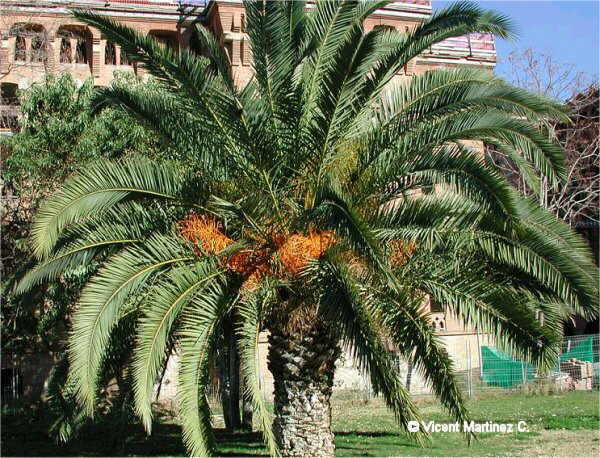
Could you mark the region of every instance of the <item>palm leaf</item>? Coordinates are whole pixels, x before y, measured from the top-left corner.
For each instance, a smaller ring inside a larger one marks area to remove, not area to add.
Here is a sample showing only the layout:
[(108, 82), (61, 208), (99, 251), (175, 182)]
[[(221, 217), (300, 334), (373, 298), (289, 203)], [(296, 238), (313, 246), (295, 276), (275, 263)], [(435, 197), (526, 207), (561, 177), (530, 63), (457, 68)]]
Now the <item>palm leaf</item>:
[(197, 294), (201, 294), (204, 287), (211, 282), (216, 280), (223, 274), (211, 261), (205, 263), (174, 269), (160, 281), (153, 286), (153, 290), (146, 302), (142, 307), (145, 313), (141, 320), (137, 334), (138, 338), (133, 363), (134, 386), (136, 409), (142, 420), (147, 431), (150, 435), (152, 423), (152, 413), (151, 406), (154, 387), (161, 368), (165, 361), (166, 350), (169, 342), (168, 337), (172, 334), (174, 324), (185, 308)]
[(235, 298), (230, 289), (232, 285), (219, 285), (214, 283), (208, 286), (208, 291), (204, 294), (195, 298), (190, 307), (185, 310), (179, 333), (181, 337), (181, 352), (178, 395), (179, 399), (184, 443), (191, 456), (210, 456), (216, 448), (210, 422), (210, 411), (206, 397), (205, 390), (209, 382), (209, 371), (217, 339), (215, 333), (223, 319), (227, 316)]
[(76, 384), (78, 401), (89, 414), (93, 414), (100, 366), (106, 352), (110, 336), (121, 315), (121, 308), (144, 284), (150, 276), (164, 269), (193, 258), (190, 253), (185, 251), (178, 242), (171, 238), (157, 236), (149, 239), (143, 246), (129, 248), (109, 259), (103, 268), (87, 283), (82, 292), (73, 317), (73, 328), (69, 341), (70, 364), (71, 368), (70, 378)]
[(262, 287), (258, 293), (253, 293), (248, 297), (241, 300), (238, 308), (241, 319), (241, 324), (238, 332), (240, 337), (238, 341), (241, 363), (241, 368), (244, 384), (245, 394), (252, 400), (253, 412), (258, 415), (260, 425), (270, 456), (280, 456), (272, 429), (272, 416), (262, 395), (260, 384), (260, 378), (258, 362), (258, 340), (263, 324), (265, 313), (265, 309), (272, 300), (273, 291), (267, 287)]
[(61, 232), (72, 224), (81, 222), (93, 215), (104, 212), (128, 196), (134, 196), (183, 202), (180, 193), (185, 182), (185, 175), (175, 168), (141, 159), (135, 159), (119, 163), (102, 161), (92, 165), (70, 180), (53, 196), (42, 205), (36, 215), (31, 232), (34, 253), (39, 260), (49, 256), (57, 241)]
[[(402, 385), (400, 374), (391, 358), (374, 326), (368, 308), (363, 305), (364, 301), (362, 293), (350, 276), (346, 269), (330, 261), (324, 261), (314, 266), (318, 272), (307, 271), (306, 274), (315, 275), (316, 281), (320, 282), (319, 289), (322, 293), (321, 302), (323, 308), (322, 313), (332, 322), (341, 327), (340, 331), (343, 341), (353, 352), (360, 369), (366, 371), (370, 376), (371, 382), (375, 392), (382, 394), (388, 407), (394, 414), (401, 426), (406, 429), (410, 421), (420, 421), (420, 415), (409, 394)], [(426, 440), (426, 436), (419, 434), (414, 434), (413, 438), (419, 443), (423, 444)]]

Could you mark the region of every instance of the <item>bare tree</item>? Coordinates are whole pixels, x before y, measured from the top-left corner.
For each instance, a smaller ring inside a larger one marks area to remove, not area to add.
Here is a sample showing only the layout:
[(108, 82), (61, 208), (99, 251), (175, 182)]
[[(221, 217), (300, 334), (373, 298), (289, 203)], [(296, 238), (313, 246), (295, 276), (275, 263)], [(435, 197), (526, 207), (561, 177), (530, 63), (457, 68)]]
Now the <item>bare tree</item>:
[[(562, 146), (566, 154), (567, 179), (565, 183), (553, 186), (543, 174), (538, 173), (541, 186), (538, 195), (540, 204), (574, 227), (582, 224), (599, 222), (600, 201), (599, 197), (600, 185), (600, 120), (599, 107), (600, 101), (598, 81), (588, 75), (577, 70), (573, 65), (557, 62), (553, 57), (528, 49), (524, 51), (511, 53), (507, 59), (510, 65), (508, 73), (513, 83), (532, 91), (565, 100), (571, 111), (571, 123), (560, 123), (548, 119), (549, 131)], [(507, 177), (514, 186), (525, 195), (533, 195), (534, 191), (529, 186), (517, 167), (507, 156), (492, 148), (487, 148), (487, 155)]]
[(553, 56), (529, 48), (524, 50), (514, 50), (501, 62), (507, 64), (506, 76), (512, 84), (526, 89), (538, 94), (543, 94), (556, 99), (566, 100), (585, 90), (598, 78), (578, 70), (574, 64), (556, 60)]

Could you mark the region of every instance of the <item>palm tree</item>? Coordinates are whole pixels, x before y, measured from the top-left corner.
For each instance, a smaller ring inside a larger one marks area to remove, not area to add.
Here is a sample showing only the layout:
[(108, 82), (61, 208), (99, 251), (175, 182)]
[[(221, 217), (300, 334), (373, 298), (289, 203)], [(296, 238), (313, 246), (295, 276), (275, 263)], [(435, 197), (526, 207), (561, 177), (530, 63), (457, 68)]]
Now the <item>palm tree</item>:
[[(95, 164), (74, 177), (40, 208), (32, 231), (33, 247), (40, 264), (19, 285), (20, 292), (98, 256), (104, 263), (83, 289), (73, 320), (69, 346), (70, 385), (84, 413), (93, 414), (103, 361), (111, 354), (110, 337), (124, 319), (138, 316), (132, 366), (136, 410), (149, 432), (152, 425), (151, 394), (172, 344), (180, 351), (179, 398), (184, 441), (191, 455), (208, 455), (215, 449), (205, 388), (224, 322), (234, 319), (245, 388), (271, 454), (333, 456), (330, 403), (335, 362), (342, 349), (348, 348), (403, 427), (420, 417), (386, 348), (389, 341), (421, 371), (446, 409), (459, 421), (469, 419), (448, 354), (434, 332), (422, 304), (429, 297), (446, 305), (450, 312), (494, 337), (498, 345), (544, 369), (556, 361), (562, 317), (571, 313), (595, 317), (597, 305), (596, 270), (584, 242), (547, 212), (517, 194), (465, 141), (482, 140), (507, 153), (536, 188), (536, 169), (557, 182), (564, 178), (563, 152), (532, 124), (549, 117), (567, 118), (560, 104), (511, 86), (488, 73), (469, 69), (438, 70), (396, 83), (394, 77), (405, 64), (438, 41), (476, 31), (511, 36), (510, 22), (503, 16), (464, 2), (453, 4), (408, 33), (379, 29), (364, 33), (363, 20), (387, 2), (321, 1), (308, 10), (302, 2), (268, 2), (246, 1), (247, 34), (254, 58), (254, 78), (244, 88), (236, 88), (224, 50), (205, 28), (195, 28), (204, 56), (184, 50), (176, 53), (122, 25), (90, 12), (75, 12), (76, 17), (99, 30), (156, 78), (162, 88), (148, 91), (118, 86), (98, 90), (94, 106), (121, 105), (170, 143), (193, 152), (196, 159), (186, 164), (135, 159)], [(260, 394), (257, 370), (257, 341), (260, 332), (269, 331), (268, 363), (274, 378), (274, 417)]]

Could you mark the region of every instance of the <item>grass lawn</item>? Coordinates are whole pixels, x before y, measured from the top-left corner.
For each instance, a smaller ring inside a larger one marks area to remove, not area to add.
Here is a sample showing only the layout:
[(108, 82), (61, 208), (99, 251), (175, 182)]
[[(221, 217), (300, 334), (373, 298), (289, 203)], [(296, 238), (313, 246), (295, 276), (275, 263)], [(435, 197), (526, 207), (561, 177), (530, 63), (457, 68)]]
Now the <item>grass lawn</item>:
[[(521, 420), (526, 422), (530, 432), (498, 433), (483, 433), (469, 446), (461, 433), (432, 433), (432, 444), (425, 448), (413, 446), (407, 434), (399, 432), (393, 417), (379, 401), (335, 401), (333, 412), (333, 427), (336, 434), (337, 456), (593, 456), (600, 456), (600, 439), (599, 392), (594, 391), (547, 395), (512, 394), (473, 400), (468, 403), (475, 422), (516, 423)], [(86, 428), (77, 439), (66, 445), (55, 445), (46, 435), (43, 422), (27, 415), (2, 417), (1, 456), (179, 456), (185, 454), (178, 425), (166, 423), (158, 424), (152, 436), (146, 437), (139, 425), (117, 426), (109, 424)], [(257, 434), (227, 434), (218, 431), (219, 453), (225, 456), (258, 456), (266, 454)], [(450, 422), (450, 418), (444, 413), (437, 402), (422, 402), (423, 421)]]

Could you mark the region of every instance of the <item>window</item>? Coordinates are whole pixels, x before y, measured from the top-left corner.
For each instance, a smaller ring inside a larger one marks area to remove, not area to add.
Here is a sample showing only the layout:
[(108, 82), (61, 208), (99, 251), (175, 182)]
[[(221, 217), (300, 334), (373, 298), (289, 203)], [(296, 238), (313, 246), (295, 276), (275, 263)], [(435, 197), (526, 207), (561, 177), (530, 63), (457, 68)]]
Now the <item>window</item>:
[(44, 27), (39, 24), (27, 23), (19, 23), (11, 26), (9, 36), (15, 36), (14, 62), (46, 62), (46, 55), (48, 39)]
[(75, 56), (75, 63), (85, 64), (89, 63), (88, 62), (88, 53), (86, 40), (83, 38), (78, 38), (77, 40)]
[[(406, 63), (403, 67), (404, 74), (406, 75), (410, 75), (411, 72), (409, 70), (408, 63)], [(409, 27), (407, 26), (405, 26), (405, 33), (407, 36), (410, 32)]]
[(151, 36), (162, 46), (170, 49), (176, 52), (178, 47), (177, 37), (175, 32), (167, 31), (152, 31), (148, 34)]
[(116, 51), (115, 46), (112, 42), (107, 42), (105, 48), (105, 64), (108, 65), (116, 65)]
[(32, 38), (31, 47), (31, 62), (46, 62), (46, 41), (44, 37), (36, 35)]
[(60, 52), (60, 63), (71, 63), (72, 61), (72, 54), (71, 43), (69, 38), (64, 37), (61, 39)]
[(122, 47), (120, 50), (120, 65), (131, 65), (127, 55), (123, 49)]
[(229, 58), (229, 62), (232, 63), (233, 61), (233, 46), (232, 42), (229, 42), (225, 43), (225, 52), (228, 58)]
[(425, 184), (421, 186), (421, 192), (426, 195), (431, 194), (435, 191), (435, 188), (433, 184)]
[(23, 387), (21, 374), (19, 370), (15, 368), (5, 368), (1, 370), (1, 374), (2, 398), (3, 401), (14, 400), (21, 398), (23, 394)]
[(2, 83), (0, 86), (0, 95), (1, 105), (14, 105), (18, 104), (18, 99), (17, 95), (18, 85), (14, 83)]
[(390, 31), (394, 31), (395, 29), (394, 27), (390, 25), (385, 25), (381, 24), (373, 27), (373, 30), (381, 30)]
[(437, 313), (444, 312), (444, 306), (432, 298), (430, 298), (430, 312), (433, 313)]
[(22, 36), (17, 36), (15, 42), (15, 50), (14, 59), (15, 61), (24, 62), (26, 61), (26, 41), (24, 37)]
[(91, 32), (87, 29), (80, 26), (66, 25), (60, 28), (57, 35), (61, 40), (61, 44), (60, 63), (68, 63), (89, 64), (91, 57)]
[(203, 49), (202, 44), (198, 36), (199, 31), (198, 33), (194, 30), (191, 35), (189, 41), (188, 47), (191, 51), (200, 56), (206, 56), (206, 54)]

